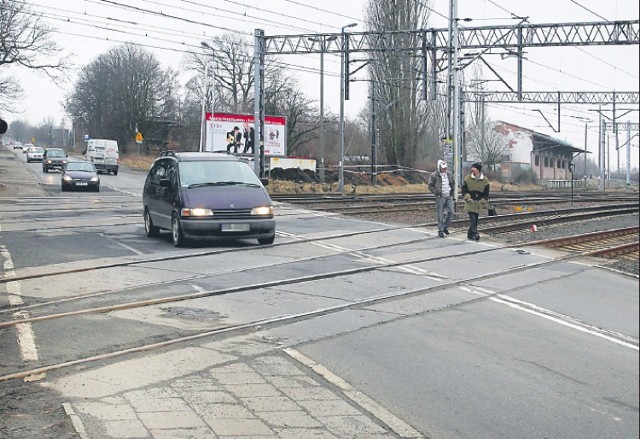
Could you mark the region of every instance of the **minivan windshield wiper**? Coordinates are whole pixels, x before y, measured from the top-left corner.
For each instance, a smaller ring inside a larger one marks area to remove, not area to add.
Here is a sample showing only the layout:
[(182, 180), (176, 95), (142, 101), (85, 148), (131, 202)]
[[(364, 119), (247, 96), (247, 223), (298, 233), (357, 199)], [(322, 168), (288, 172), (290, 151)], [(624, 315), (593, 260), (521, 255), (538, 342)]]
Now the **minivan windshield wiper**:
[(252, 183), (237, 181), (222, 181), (218, 182), (211, 182), (195, 183), (188, 186), (188, 188), (193, 188), (211, 186), (223, 186), (242, 185), (252, 187), (259, 187), (259, 185)]

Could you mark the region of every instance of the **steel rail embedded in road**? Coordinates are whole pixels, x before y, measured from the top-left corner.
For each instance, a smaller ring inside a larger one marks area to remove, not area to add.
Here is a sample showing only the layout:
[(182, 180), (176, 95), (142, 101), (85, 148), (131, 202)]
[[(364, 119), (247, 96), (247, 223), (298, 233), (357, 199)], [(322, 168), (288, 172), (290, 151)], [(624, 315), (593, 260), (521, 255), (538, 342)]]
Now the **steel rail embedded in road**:
[[(569, 254), (543, 261), (512, 267), (507, 269), (468, 278), (448, 282), (432, 287), (411, 289), (406, 291), (385, 294), (348, 303), (282, 316), (277, 316), (219, 328), (161, 342), (143, 345), (126, 349), (22, 371), (0, 375), (0, 382), (40, 375), (51, 371), (68, 367), (166, 347), (177, 344), (218, 335), (233, 335), (243, 331), (274, 327), (357, 308), (429, 293), (465, 284), (508, 275), (584, 256), (583, 254)], [(254, 289), (277, 285), (289, 285), (295, 283), (299, 283), (301, 278), (291, 278), (285, 280), (269, 282), (224, 290), (214, 290), (198, 293), (199, 298), (205, 295), (220, 295), (221, 291)], [(613, 333), (607, 330), (599, 330), (600, 336), (612, 339), (634, 350), (638, 350), (638, 339), (622, 334)], [(503, 293), (492, 293), (438, 309), (440, 310), (485, 301), (491, 298), (501, 296)], [(345, 270), (341, 273), (355, 273), (373, 270), (384, 266), (376, 266)], [(426, 260), (422, 258), (416, 260), (385, 264), (385, 267), (407, 265)], [(321, 277), (315, 276), (309, 276), (304, 282)]]

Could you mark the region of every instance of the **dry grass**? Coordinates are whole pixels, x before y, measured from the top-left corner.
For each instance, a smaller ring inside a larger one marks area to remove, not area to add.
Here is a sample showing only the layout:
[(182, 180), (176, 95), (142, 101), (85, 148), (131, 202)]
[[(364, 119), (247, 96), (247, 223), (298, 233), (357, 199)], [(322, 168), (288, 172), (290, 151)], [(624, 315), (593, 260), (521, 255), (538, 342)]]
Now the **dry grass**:
[[(266, 188), (269, 194), (304, 194), (308, 193), (321, 194), (335, 194), (339, 193), (339, 186), (337, 182), (321, 184), (317, 183), (300, 183), (291, 181), (277, 180), (270, 180)], [(375, 186), (367, 185), (357, 185), (345, 184), (344, 189), (344, 193), (349, 194), (382, 194), (405, 193), (429, 193), (426, 183), (414, 184), (399, 184), (401, 183)], [(120, 163), (127, 168), (140, 171), (147, 171), (157, 156), (153, 155), (128, 154), (120, 158)], [(542, 187), (534, 185), (522, 186), (517, 186), (495, 182), (491, 182), (491, 191), (496, 192), (509, 191), (538, 190)]]
[(153, 162), (157, 156), (132, 154), (128, 154), (120, 157), (120, 164), (132, 170), (145, 171), (149, 170)]

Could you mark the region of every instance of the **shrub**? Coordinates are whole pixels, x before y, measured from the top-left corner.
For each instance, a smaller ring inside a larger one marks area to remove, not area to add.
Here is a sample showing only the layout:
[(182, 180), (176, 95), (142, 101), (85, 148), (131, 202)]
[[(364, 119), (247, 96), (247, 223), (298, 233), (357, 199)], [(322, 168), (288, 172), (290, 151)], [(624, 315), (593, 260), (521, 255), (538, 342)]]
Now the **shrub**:
[(532, 168), (527, 169), (519, 169), (514, 171), (512, 177), (514, 183), (519, 185), (530, 184), (537, 184), (537, 178), (536, 174)]

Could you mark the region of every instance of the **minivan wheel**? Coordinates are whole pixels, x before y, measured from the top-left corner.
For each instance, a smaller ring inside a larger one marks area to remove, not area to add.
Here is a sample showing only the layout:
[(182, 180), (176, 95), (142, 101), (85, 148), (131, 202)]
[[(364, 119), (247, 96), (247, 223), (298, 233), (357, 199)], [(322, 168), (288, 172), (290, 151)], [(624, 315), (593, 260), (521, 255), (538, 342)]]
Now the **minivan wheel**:
[(146, 208), (144, 214), (144, 218), (145, 232), (147, 237), (154, 237), (158, 236), (159, 232), (159, 228), (156, 226), (154, 226), (149, 212)]
[(269, 245), (274, 243), (275, 239), (275, 234), (271, 236), (264, 238), (258, 238), (258, 243), (261, 245)]
[(186, 243), (186, 239), (183, 233), (179, 218), (175, 214), (172, 218), (172, 239), (174, 247), (183, 247)]

